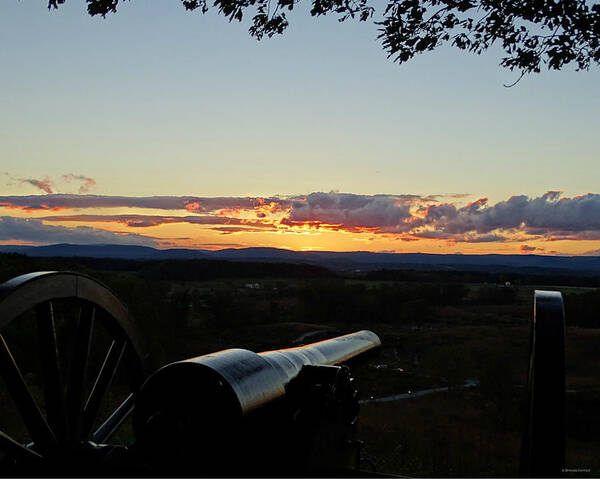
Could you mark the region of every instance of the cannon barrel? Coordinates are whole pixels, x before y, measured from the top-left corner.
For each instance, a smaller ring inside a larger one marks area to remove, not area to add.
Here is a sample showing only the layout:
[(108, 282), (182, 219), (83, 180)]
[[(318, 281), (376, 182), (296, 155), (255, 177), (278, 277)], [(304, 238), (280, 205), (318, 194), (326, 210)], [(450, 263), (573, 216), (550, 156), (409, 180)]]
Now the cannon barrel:
[(229, 394), (228, 400), (219, 404), (236, 409), (228, 412), (245, 414), (284, 395), (286, 383), (298, 375), (304, 365), (321, 366), (336, 365), (347, 361), (381, 345), (379, 337), (371, 331), (364, 330), (358, 332), (298, 347), (257, 353), (243, 349), (229, 349), (169, 364), (158, 370), (144, 383), (138, 396), (139, 405), (157, 398), (154, 396), (159, 390), (173, 396), (194, 390), (197, 385), (201, 385), (205, 396), (216, 394), (222, 400)]
[[(138, 445), (153, 462), (160, 456), (168, 457), (170, 461), (202, 456), (202, 460), (215, 462), (215, 457), (223, 458), (224, 451), (248, 450), (248, 445), (257, 442), (257, 430), (276, 430), (283, 416), (280, 409), (290, 410), (286, 400), (289, 385), (305, 371), (318, 367), (320, 375), (339, 370), (335, 366), (380, 347), (380, 339), (375, 333), (365, 330), (299, 347), (256, 353), (243, 349), (229, 349), (169, 364), (158, 370), (145, 381), (137, 395), (133, 424)], [(278, 410), (277, 415), (266, 411)]]

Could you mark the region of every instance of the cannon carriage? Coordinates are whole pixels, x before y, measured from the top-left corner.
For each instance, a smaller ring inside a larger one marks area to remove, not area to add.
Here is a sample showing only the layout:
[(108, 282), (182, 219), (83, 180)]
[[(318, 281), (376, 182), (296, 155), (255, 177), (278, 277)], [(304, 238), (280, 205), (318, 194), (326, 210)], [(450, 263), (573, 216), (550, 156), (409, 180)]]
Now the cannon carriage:
[[(214, 476), (367, 475), (355, 431), (359, 411), (358, 392), (346, 363), (363, 358), (382, 345), (377, 335), (367, 330), (300, 347), (257, 353), (241, 349), (232, 349), (171, 363), (149, 375), (134, 322), (125, 305), (109, 289), (89, 276), (68, 272), (41, 272), (20, 276), (0, 286), (0, 371), (4, 384), (4, 402), (11, 400), (22, 424), (11, 437), (0, 424), (1, 464), (5, 475), (207, 475)], [(522, 446), (521, 475), (558, 475), (564, 463), (564, 315), (560, 293), (536, 291), (531, 329), (528, 392), (528, 420)], [(27, 333), (31, 349), (13, 354), (10, 334)], [(34, 356), (39, 363), (38, 377), (23, 377), (18, 360), (32, 361)]]

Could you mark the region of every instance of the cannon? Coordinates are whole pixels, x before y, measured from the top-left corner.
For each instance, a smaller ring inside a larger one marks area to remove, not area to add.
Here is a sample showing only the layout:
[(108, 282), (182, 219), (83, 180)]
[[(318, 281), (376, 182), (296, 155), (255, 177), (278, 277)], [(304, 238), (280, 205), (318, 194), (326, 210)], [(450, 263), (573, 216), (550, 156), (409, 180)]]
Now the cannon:
[[(153, 469), (167, 473), (173, 463), (193, 473), (198, 466), (198, 454), (202, 454), (202, 470), (211, 474), (273, 475), (339, 471), (358, 468), (360, 444), (352, 437), (358, 414), (358, 394), (347, 367), (337, 366), (380, 346), (380, 339), (371, 331), (361, 331), (301, 347), (257, 353), (242, 349), (231, 349), (170, 364), (157, 371), (145, 381), (138, 394), (134, 416), (134, 427), (144, 462), (151, 461)], [(164, 443), (163, 437), (171, 438), (168, 444)]]
[[(126, 307), (108, 288), (86, 275), (69, 272), (41, 272), (23, 275), (0, 285), (0, 372), (4, 381), (3, 397), (9, 396), (25, 427), (14, 437), (0, 430), (3, 471), (12, 474), (155, 475), (263, 475), (334, 474), (359, 468), (361, 443), (354, 436), (358, 412), (358, 393), (346, 363), (377, 349), (381, 343), (376, 334), (366, 330), (300, 347), (257, 353), (242, 349), (231, 349), (169, 364), (148, 376), (133, 321)], [(29, 350), (14, 355), (10, 348), (9, 324), (13, 334), (26, 332), (31, 338), (31, 347), (39, 351), (39, 377), (23, 376), (15, 356), (28, 363), (27, 370), (34, 370), (37, 362)], [(115, 434), (121, 425), (130, 430), (121, 438), (131, 444), (114, 444)]]
[[(368, 475), (362, 467), (361, 443), (355, 436), (359, 407), (358, 392), (347, 364), (363, 359), (380, 348), (381, 342), (374, 332), (362, 331), (299, 347), (256, 353), (242, 349), (230, 349), (168, 364), (149, 375), (134, 321), (125, 305), (105, 286), (89, 276), (71, 272), (40, 272), (23, 275), (0, 285), (0, 406), (9, 423), (0, 425), (0, 469), (4, 475), (233, 476)], [(536, 290), (531, 330), (526, 425), (523, 435), (520, 474), (524, 476), (558, 476), (564, 466), (565, 405), (564, 312), (560, 293)]]

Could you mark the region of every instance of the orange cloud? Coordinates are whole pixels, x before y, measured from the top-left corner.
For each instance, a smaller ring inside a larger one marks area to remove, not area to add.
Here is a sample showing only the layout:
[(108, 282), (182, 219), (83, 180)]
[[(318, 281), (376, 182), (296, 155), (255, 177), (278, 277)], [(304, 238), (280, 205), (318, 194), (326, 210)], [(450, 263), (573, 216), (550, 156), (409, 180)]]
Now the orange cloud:
[(485, 206), (488, 202), (488, 198), (482, 198), (478, 199), (473, 202), (468, 203), (466, 207), (469, 208), (479, 208)]
[(63, 207), (46, 205), (47, 204), (40, 203), (34, 206), (17, 206), (9, 202), (4, 202), (0, 201), (0, 208), (24, 211), (29, 213), (42, 210), (45, 211), (59, 211), (63, 210), (68, 209)]
[(52, 181), (47, 175), (43, 179), (25, 178), (11, 178), (11, 180), (15, 181), (22, 184), (29, 184), (41, 190), (48, 194), (52, 194), (54, 191), (54, 186)]
[(69, 173), (61, 176), (63, 180), (69, 183), (73, 181), (78, 181), (82, 182), (78, 190), (80, 194), (88, 193), (96, 184), (96, 182), (93, 178), (87, 177), (83, 175), (77, 174)]

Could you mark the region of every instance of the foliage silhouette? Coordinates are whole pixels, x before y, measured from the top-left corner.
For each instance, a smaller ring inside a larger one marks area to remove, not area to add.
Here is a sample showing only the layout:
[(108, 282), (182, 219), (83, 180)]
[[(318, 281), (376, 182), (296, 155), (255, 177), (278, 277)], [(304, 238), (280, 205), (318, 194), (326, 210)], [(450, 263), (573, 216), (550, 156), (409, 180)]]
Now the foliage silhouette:
[[(600, 3), (583, 0), (388, 0), (380, 3), (375, 0), (303, 0), (311, 4), (310, 14), (314, 16), (337, 15), (340, 22), (350, 19), (366, 21), (375, 17), (375, 22), (379, 27), (379, 38), (390, 59), (401, 64), (409, 60), (417, 54), (433, 50), (444, 43), (479, 55), (496, 43), (504, 49), (505, 54), (500, 63), (503, 67), (521, 72), (521, 76), (530, 73), (538, 73), (544, 65), (549, 69), (558, 70), (573, 63), (577, 70), (588, 70), (592, 63), (600, 64)], [(249, 33), (257, 39), (283, 33), (289, 24), (286, 12), (292, 11), (302, 0), (214, 0), (211, 7), (231, 21), (242, 21), (245, 15), (252, 15)], [(86, 0), (89, 15), (104, 15), (116, 12), (119, 0)], [(198, 10), (205, 14), (210, 8), (209, 0), (180, 0), (187, 10)], [(56, 8), (67, 0), (49, 0), (48, 8)]]

